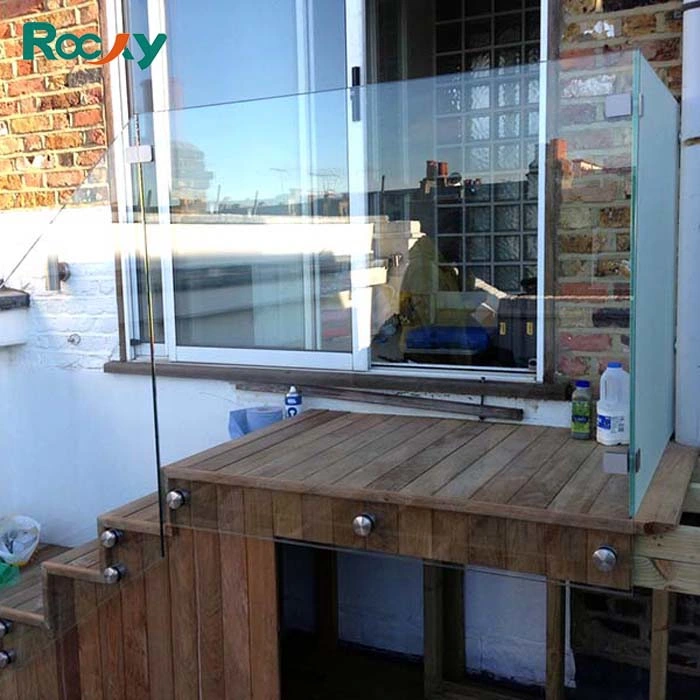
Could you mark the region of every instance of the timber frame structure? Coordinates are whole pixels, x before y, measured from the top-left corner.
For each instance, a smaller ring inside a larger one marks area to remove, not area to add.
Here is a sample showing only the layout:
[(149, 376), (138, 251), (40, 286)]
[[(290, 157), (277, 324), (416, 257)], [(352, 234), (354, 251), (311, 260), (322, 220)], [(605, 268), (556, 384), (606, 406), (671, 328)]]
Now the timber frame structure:
[[(700, 529), (680, 523), (683, 513), (700, 514), (700, 479), (696, 451), (671, 442), (636, 519), (626, 518), (626, 478), (602, 474), (600, 447), (568, 439), (566, 430), (430, 418), (309, 411), (293, 421), (287, 421), (164, 467), (170, 506), (162, 557), (158, 494), (148, 495), (100, 517), (97, 539), (76, 549), (44, 548), (18, 587), (0, 593), (0, 656), (10, 663), (0, 673), (0, 696), (5, 700), (63, 699), (134, 700), (201, 699), (279, 700), (281, 696), (279, 566), (276, 550), (281, 542), (316, 546), (318, 637), (329, 650), (337, 643), (336, 550), (356, 550), (421, 559), (424, 567), (424, 694), (426, 698), (517, 698), (516, 692), (485, 690), (465, 682), (464, 606), (464, 564), (542, 575), (547, 581), (547, 700), (564, 698), (566, 583), (625, 590), (635, 587), (653, 589), (650, 700), (665, 700), (670, 600), (674, 593), (700, 594)], [(616, 565), (604, 572), (593, 565), (592, 552), (604, 545), (616, 552)], [(352, 521), (360, 515), (370, 516), (369, 532), (357, 534)]]

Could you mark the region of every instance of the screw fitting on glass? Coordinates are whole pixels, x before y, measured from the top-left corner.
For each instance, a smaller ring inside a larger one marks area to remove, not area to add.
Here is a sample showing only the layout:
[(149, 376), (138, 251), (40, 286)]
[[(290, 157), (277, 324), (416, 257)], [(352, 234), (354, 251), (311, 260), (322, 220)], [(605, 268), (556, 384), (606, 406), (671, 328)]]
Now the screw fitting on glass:
[(16, 653), (14, 649), (9, 649), (0, 651), (0, 670), (5, 668), (15, 662), (16, 658)]
[(103, 574), (103, 579), (106, 584), (115, 584), (122, 580), (126, 575), (126, 567), (122, 564), (114, 564), (104, 569)]
[(595, 567), (602, 573), (611, 573), (617, 564), (618, 556), (614, 548), (604, 545), (595, 550), (593, 554), (593, 562)]
[(173, 489), (166, 496), (166, 502), (169, 509), (174, 511), (189, 503), (191, 494), (188, 490), (182, 489)]
[(100, 539), (101, 545), (106, 549), (112, 549), (123, 539), (124, 533), (122, 530), (110, 528), (101, 533)]
[(353, 533), (360, 537), (368, 537), (374, 529), (376, 524), (375, 518), (373, 515), (366, 513), (361, 513), (354, 518), (352, 524)]

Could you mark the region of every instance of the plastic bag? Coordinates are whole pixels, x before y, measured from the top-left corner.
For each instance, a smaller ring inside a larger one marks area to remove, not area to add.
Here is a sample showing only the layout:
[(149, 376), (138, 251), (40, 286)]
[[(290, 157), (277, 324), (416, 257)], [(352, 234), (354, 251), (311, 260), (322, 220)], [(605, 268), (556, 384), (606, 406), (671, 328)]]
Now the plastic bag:
[(7, 564), (22, 566), (28, 563), (38, 547), (41, 529), (39, 523), (29, 517), (17, 515), (0, 519), (0, 559)]

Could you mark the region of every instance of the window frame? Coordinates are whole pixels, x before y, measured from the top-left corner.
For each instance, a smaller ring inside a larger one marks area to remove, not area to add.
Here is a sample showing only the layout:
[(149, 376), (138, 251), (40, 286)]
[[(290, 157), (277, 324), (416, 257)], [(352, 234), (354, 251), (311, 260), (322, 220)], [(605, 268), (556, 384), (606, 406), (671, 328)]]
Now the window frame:
[[(365, 256), (353, 257), (351, 273), (351, 292), (354, 300), (352, 318), (352, 352), (340, 352), (197, 347), (177, 346), (172, 248), (161, 240), (158, 245), (161, 263), (164, 342), (155, 344), (156, 358), (172, 363), (219, 364), (234, 366), (312, 369), (359, 372), (368, 375), (411, 378), (469, 380), (539, 384), (551, 379), (548, 375), (545, 338), (547, 234), (546, 196), (550, 177), (547, 168), (547, 61), (550, 54), (551, 2), (540, 0), (540, 87), (538, 157), (539, 162), (537, 227), (538, 259), (536, 371), (523, 368), (471, 367), (420, 364), (372, 365), (370, 348), (371, 288), (363, 284)], [(156, 184), (158, 204), (157, 223), (165, 230), (171, 222), (169, 204), (171, 180), (169, 105), (168, 51), (161, 51), (152, 63), (154, 152), (158, 154), (156, 169)], [(138, 307), (135, 264), (139, 243), (133, 239), (123, 241), (120, 266), (124, 321), (122, 332), (127, 361), (139, 360), (151, 352), (148, 343), (138, 342)], [(120, 133), (129, 122), (128, 78), (124, 61), (114, 61), (109, 66), (114, 133)], [(133, 201), (130, 168), (123, 151), (115, 147), (114, 152), (118, 218), (121, 222), (128, 221), (128, 202)], [(146, 0), (150, 34), (167, 33), (165, 0)], [(351, 85), (350, 74), (352, 65), (359, 61), (366, 69), (366, 30), (349, 37), (347, 85)], [(110, 3), (106, 15), (108, 33), (112, 39), (118, 32), (125, 31), (122, 2)], [(357, 12), (363, 1), (346, 2), (347, 27), (354, 26), (348, 13)], [(365, 12), (368, 3), (362, 7), (362, 26), (366, 27)], [(298, 8), (306, 7), (306, 0), (295, 0)], [(364, 209), (358, 200), (353, 206)], [(367, 146), (363, 138), (357, 142)], [(354, 128), (349, 119), (348, 129)], [(368, 124), (364, 118), (359, 124)]]

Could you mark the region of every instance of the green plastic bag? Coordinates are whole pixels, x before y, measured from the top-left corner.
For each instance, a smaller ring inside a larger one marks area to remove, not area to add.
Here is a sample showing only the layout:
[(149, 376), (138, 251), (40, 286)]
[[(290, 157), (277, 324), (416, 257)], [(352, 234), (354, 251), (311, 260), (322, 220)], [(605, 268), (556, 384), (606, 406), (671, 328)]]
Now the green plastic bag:
[(19, 581), (20, 575), (19, 567), (10, 565), (0, 561), (0, 589), (12, 586), (16, 584)]

